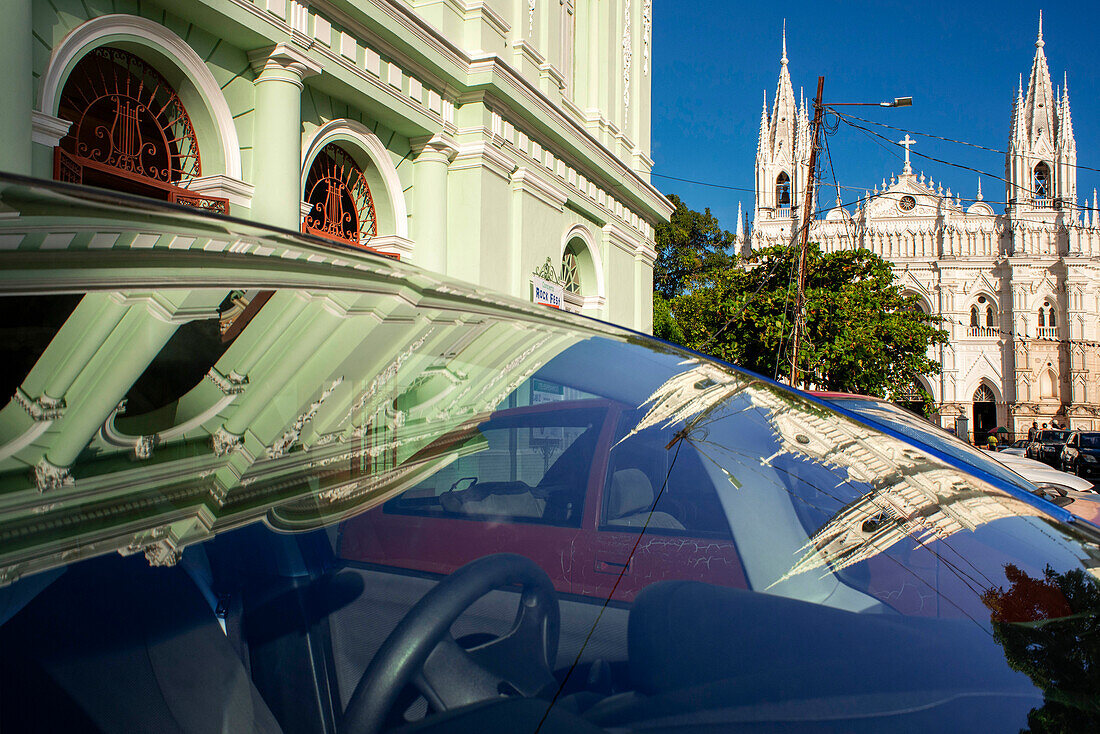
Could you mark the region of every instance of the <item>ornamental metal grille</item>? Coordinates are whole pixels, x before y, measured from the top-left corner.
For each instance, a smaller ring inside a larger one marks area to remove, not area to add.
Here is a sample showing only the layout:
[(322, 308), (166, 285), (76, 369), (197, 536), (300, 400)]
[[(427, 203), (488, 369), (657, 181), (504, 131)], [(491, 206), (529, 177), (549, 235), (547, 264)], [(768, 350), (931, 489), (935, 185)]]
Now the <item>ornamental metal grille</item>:
[(581, 283), (577, 258), (576, 254), (568, 248), (563, 255), (561, 269), (561, 275), (560, 282), (564, 290), (571, 293), (579, 294), (581, 291)]
[(376, 213), (372, 195), (361, 168), (347, 151), (337, 144), (331, 143), (323, 148), (314, 159), (306, 179), (305, 200), (312, 207), (303, 222), (303, 232), (333, 239), (359, 247), (365, 246), (370, 239), (377, 235)]
[(103, 46), (92, 50), (77, 63), (65, 84), (59, 104), (59, 116), (74, 123), (55, 151), (55, 178), (69, 183), (84, 183), (148, 196), (228, 214), (228, 200), (187, 191), (183, 186), (201, 175), (201, 160), (194, 126), (176, 92), (161, 74), (137, 56), (117, 48)]
[(990, 388), (985, 385), (981, 385), (974, 394), (973, 398), (973, 402), (978, 403), (991, 403), (996, 402), (995, 397)]

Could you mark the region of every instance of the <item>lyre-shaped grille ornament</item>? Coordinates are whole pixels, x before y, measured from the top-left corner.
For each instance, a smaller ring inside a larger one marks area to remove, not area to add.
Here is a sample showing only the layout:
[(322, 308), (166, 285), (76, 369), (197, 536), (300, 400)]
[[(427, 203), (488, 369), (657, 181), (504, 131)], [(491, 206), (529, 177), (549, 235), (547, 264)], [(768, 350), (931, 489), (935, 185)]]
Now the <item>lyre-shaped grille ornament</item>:
[(372, 195), (361, 168), (347, 151), (336, 143), (330, 143), (323, 148), (314, 159), (306, 179), (305, 200), (311, 207), (303, 222), (303, 231), (358, 246), (365, 246), (377, 233), (376, 213)]
[(178, 185), (201, 175), (201, 162), (194, 127), (177, 94), (160, 73), (133, 54), (113, 47), (99, 47), (88, 53), (75, 67), (64, 88), (59, 105), (60, 115), (74, 123), (59, 146), (81, 165), (103, 170), (153, 186)]

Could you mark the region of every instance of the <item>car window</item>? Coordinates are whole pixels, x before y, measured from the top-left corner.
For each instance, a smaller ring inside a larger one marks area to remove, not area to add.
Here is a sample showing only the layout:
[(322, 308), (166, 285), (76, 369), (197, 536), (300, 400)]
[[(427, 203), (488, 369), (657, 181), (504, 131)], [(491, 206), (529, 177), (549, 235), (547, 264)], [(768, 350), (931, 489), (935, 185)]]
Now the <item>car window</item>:
[(647, 532), (732, 539), (729, 524), (714, 486), (703, 465), (704, 460), (695, 444), (684, 444), (678, 453), (667, 450), (666, 444), (673, 436), (667, 432), (640, 434), (621, 440), (641, 420), (642, 412), (628, 411), (621, 415), (604, 483), (603, 500), (600, 510), (600, 528), (611, 531), (646, 524)]
[(1062, 431), (1046, 430), (1040, 432), (1038, 439), (1041, 442), (1064, 442), (1069, 434), (1069, 431)]
[(1080, 447), (1093, 449), (1100, 448), (1100, 434), (1080, 434), (1079, 439), (1080, 439), (1079, 443)]
[(474, 519), (503, 519), (575, 527), (579, 525), (596, 445), (606, 412), (606, 408), (561, 410), (524, 408), (503, 412), (478, 427), (459, 449), (459, 457), (443, 469), (387, 503), (383, 508), (386, 513)]

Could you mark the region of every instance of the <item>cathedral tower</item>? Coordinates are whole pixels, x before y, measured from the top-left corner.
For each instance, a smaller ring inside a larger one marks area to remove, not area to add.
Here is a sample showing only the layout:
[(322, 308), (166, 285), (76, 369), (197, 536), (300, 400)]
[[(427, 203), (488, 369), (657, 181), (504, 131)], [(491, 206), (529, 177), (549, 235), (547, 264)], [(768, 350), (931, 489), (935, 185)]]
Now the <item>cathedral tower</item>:
[(791, 220), (793, 216), (797, 216), (805, 190), (809, 154), (808, 145), (810, 125), (804, 98), (796, 105), (789, 71), (784, 26), (780, 74), (773, 107), (769, 115), (766, 94), (761, 115), (756, 162), (754, 229), (761, 221), (778, 220)]
[(1006, 159), (1007, 203), (1009, 213), (1066, 210), (1070, 216), (1076, 209), (1076, 146), (1071, 122), (1068, 84), (1064, 83), (1059, 94), (1053, 89), (1045, 52), (1040, 13), (1036, 50), (1025, 96), (1021, 78), (1013, 107), (1012, 126)]

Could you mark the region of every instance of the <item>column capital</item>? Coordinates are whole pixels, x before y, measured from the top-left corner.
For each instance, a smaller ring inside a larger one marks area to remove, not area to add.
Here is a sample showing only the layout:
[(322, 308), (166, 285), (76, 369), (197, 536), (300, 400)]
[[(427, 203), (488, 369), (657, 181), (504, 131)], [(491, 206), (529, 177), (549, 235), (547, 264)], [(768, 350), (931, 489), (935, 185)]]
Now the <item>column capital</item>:
[(432, 135), (411, 138), (409, 142), (413, 154), (418, 158), (425, 153), (436, 153), (445, 157), (447, 163), (453, 161), (459, 151), (457, 143), (445, 135), (436, 134)]
[(322, 65), (288, 43), (279, 43), (272, 46), (254, 50), (248, 53), (250, 64), (259, 77), (257, 81), (276, 79), (293, 83), (302, 88), (302, 82), (306, 77), (322, 73)]

